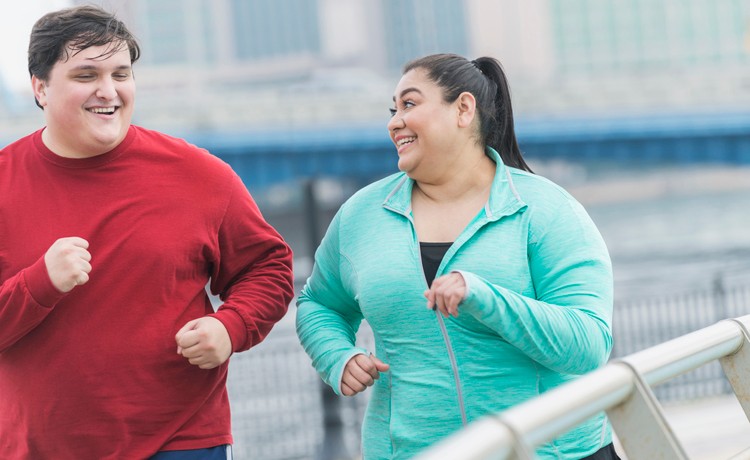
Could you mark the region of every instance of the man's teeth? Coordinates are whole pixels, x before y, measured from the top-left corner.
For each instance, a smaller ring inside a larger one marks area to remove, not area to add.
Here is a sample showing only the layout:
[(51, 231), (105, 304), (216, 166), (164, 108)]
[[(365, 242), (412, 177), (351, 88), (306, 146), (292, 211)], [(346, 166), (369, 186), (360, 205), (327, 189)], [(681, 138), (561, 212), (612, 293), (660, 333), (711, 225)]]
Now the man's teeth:
[(110, 114), (114, 113), (115, 109), (114, 107), (109, 107), (107, 108), (93, 108), (89, 109), (90, 111), (95, 113)]
[(414, 137), (407, 137), (409, 138), (404, 138), (399, 140), (397, 144), (399, 147), (412, 142), (417, 138)]

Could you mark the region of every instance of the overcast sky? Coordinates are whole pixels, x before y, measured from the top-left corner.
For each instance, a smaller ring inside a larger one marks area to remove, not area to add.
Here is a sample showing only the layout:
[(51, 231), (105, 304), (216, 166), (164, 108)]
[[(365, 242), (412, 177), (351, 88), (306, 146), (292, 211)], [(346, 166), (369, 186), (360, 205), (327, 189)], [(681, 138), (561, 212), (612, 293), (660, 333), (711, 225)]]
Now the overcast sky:
[(0, 43), (2, 43), (2, 52), (0, 52), (0, 80), (9, 87), (15, 90), (24, 90), (30, 87), (26, 58), (29, 34), (33, 25), (37, 19), (47, 12), (71, 5), (67, 0), (28, 0), (18, 2), (6, 2), (0, 8)]

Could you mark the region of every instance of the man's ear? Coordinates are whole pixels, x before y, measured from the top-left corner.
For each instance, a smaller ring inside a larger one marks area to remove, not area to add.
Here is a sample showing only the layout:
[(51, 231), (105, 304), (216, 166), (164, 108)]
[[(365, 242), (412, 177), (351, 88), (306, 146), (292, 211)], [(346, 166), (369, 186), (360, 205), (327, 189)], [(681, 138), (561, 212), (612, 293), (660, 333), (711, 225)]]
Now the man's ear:
[(463, 92), (458, 97), (456, 101), (458, 112), (458, 127), (470, 127), (476, 115), (476, 101), (473, 95), (468, 92)]
[(31, 76), (31, 84), (35, 99), (36, 99), (38, 104), (43, 108), (46, 104), (46, 83), (42, 80), (35, 76)]

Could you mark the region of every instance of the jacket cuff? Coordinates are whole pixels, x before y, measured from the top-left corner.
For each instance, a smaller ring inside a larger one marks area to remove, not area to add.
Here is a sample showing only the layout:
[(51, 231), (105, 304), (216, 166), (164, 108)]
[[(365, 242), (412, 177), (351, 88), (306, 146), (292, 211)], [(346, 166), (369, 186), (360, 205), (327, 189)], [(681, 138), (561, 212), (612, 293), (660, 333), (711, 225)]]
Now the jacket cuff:
[(477, 296), (479, 294), (477, 291), (477, 286), (482, 286), (481, 278), (479, 278), (473, 273), (460, 270), (454, 270), (453, 272), (460, 274), (463, 278), (465, 285), (465, 294), (460, 304), (459, 315), (461, 311), (465, 311), (476, 317), (482, 313), (483, 303), (478, 301)]
[(347, 364), (351, 359), (360, 354), (369, 355), (369, 351), (362, 348), (356, 347), (344, 355), (344, 359), (340, 360), (341, 364), (334, 370), (333, 377), (329, 383), (337, 395), (343, 396), (342, 388), (343, 374)]
[(23, 270), (23, 279), (31, 296), (36, 302), (45, 307), (51, 308), (67, 294), (54, 287), (47, 271), (46, 265), (44, 261), (44, 257), (41, 257), (31, 266)]

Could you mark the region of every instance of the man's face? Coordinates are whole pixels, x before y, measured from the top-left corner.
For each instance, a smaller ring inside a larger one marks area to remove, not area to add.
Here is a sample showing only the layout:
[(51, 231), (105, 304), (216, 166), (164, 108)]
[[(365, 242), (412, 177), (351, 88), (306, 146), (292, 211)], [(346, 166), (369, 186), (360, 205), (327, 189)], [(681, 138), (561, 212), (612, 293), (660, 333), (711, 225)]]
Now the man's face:
[(69, 59), (56, 62), (46, 82), (32, 76), (32, 86), (39, 104), (43, 107), (47, 126), (43, 134), (45, 145), (55, 153), (63, 157), (84, 158), (95, 156), (112, 150), (124, 139), (130, 125), (135, 101), (135, 86), (128, 47), (124, 46), (117, 52), (110, 54), (111, 46), (89, 47), (79, 52), (68, 49)]

